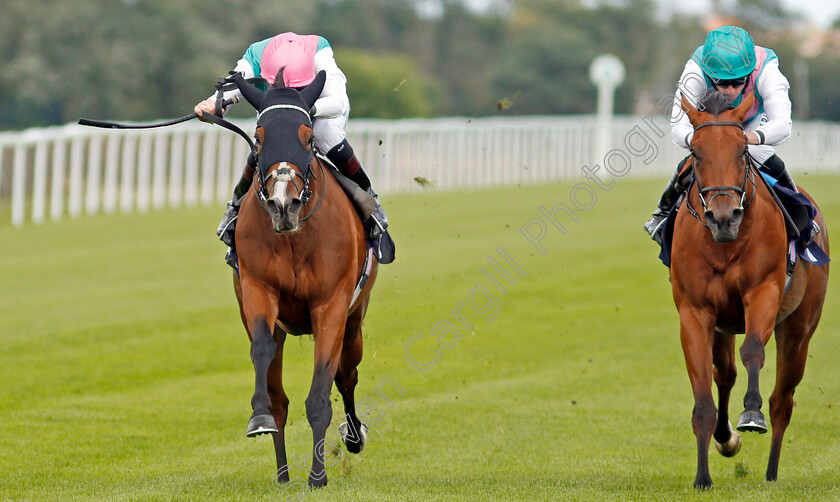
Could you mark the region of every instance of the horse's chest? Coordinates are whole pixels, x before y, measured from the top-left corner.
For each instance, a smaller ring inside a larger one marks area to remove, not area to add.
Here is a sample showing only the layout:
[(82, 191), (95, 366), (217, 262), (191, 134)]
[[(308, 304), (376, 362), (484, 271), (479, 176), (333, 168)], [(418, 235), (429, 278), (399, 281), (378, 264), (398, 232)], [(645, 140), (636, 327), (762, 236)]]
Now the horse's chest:
[(725, 274), (716, 275), (708, 282), (705, 294), (705, 302), (714, 306), (720, 318), (725, 318), (729, 323), (734, 322), (738, 319), (743, 319), (744, 313), (743, 304), (740, 289), (734, 280)]

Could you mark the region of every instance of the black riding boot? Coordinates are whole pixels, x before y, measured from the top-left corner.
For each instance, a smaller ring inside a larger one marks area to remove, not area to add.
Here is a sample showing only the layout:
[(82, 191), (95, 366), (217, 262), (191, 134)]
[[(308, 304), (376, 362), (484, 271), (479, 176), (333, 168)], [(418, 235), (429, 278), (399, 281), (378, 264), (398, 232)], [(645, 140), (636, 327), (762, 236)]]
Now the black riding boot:
[(253, 179), (256, 162), (253, 155), (249, 155), (241, 178), (235, 187), (231, 201), (228, 202), (224, 215), (217, 229), (217, 236), (226, 244), (232, 248), (234, 245), (234, 240), (236, 221), (241, 203), (250, 186)]
[(770, 157), (760, 166), (760, 170), (767, 174), (778, 181), (780, 185), (793, 191), (798, 193), (798, 189), (784, 163), (778, 155), (775, 154)]
[(327, 153), (327, 157), (334, 163), (341, 173), (348, 177), (356, 183), (364, 190), (370, 193), (374, 198), (376, 205), (371, 217), (366, 224), (369, 228), (371, 239), (384, 232), (387, 228), (389, 223), (385, 212), (376, 193), (371, 187), (371, 183), (353, 150), (345, 138), (344, 141), (332, 149)]
[(677, 169), (667, 184), (657, 204), (657, 209), (652, 215), (651, 219), (644, 224), (644, 228), (654, 240), (660, 243), (660, 230), (668, 215), (681, 194), (687, 187), (688, 176), (682, 175), (682, 171), (689, 157), (685, 157), (678, 165)]
[(337, 167), (339, 171), (359, 185), (359, 187), (371, 194), (375, 202), (375, 207), (369, 219), (364, 224), (368, 232), (368, 236), (372, 243), (379, 263), (384, 264), (391, 263), (395, 256), (395, 247), (393, 241), (387, 231), (389, 224), (386, 214), (375, 191), (371, 188), (371, 183), (353, 150), (346, 139), (327, 152), (327, 158)]
[[(801, 206), (797, 206), (787, 209), (800, 234), (803, 248), (806, 248), (812, 244), (816, 236), (820, 232), (820, 228), (816, 222), (811, 220), (806, 208)], [(778, 155), (774, 154), (761, 165), (760, 170), (778, 181), (780, 185), (793, 191), (799, 193), (798, 189), (784, 163)]]

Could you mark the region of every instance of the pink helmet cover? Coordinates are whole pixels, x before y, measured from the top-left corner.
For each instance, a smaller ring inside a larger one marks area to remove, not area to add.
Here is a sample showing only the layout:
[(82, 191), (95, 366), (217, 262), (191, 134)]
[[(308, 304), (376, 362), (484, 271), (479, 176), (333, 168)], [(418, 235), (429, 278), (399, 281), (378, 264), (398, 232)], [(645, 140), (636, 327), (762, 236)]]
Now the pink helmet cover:
[(301, 36), (291, 32), (278, 34), (268, 43), (263, 52), (260, 63), (262, 76), (267, 79), (273, 85), (278, 72), (283, 69), (284, 84), (288, 87), (304, 87), (313, 81), (315, 77), (314, 57), (318, 46), (319, 37), (315, 35)]

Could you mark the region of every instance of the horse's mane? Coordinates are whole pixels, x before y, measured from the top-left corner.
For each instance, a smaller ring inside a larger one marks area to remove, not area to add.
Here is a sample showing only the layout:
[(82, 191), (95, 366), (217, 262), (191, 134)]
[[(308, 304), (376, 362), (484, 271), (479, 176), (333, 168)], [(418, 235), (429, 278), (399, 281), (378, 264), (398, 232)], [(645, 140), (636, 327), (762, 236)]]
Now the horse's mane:
[(732, 102), (727, 96), (719, 91), (716, 90), (705, 94), (700, 103), (698, 108), (712, 114), (712, 115), (717, 116), (730, 109), (730, 106)]

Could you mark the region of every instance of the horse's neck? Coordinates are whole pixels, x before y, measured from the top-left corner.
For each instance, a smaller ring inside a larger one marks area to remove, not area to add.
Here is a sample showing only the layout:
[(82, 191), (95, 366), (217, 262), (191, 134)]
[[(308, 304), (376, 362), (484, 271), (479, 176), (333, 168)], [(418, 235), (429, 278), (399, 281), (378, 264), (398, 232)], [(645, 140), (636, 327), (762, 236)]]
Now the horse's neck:
[[(303, 218), (312, 215), (303, 224), (301, 234), (308, 232), (315, 232), (323, 235), (325, 239), (331, 241), (337, 238), (336, 233), (342, 232), (342, 227), (347, 227), (347, 233), (357, 229), (355, 225), (360, 222), (354, 207), (334, 177), (326, 166), (322, 166), (316, 157), (312, 165), (313, 174), (318, 177), (310, 184), (311, 198), (304, 208)], [(321, 251), (325, 248), (318, 243), (321, 239), (310, 240), (316, 248), (312, 251)], [(365, 241), (363, 228), (360, 232), (361, 241)]]
[[(312, 219), (319, 219), (318, 224), (329, 225), (341, 224), (334, 219), (336, 218), (334, 214), (332, 216), (317, 214), (322, 212), (327, 213), (335, 213), (336, 210), (341, 211), (345, 209), (341, 206), (346, 203), (352, 205), (333, 175), (329, 170), (329, 167), (322, 164), (316, 155), (313, 160), (312, 167), (312, 174), (318, 177), (312, 183), (310, 188), (312, 196), (307, 206), (311, 207), (310, 211), (313, 211)], [(326, 221), (321, 222), (322, 219)]]

